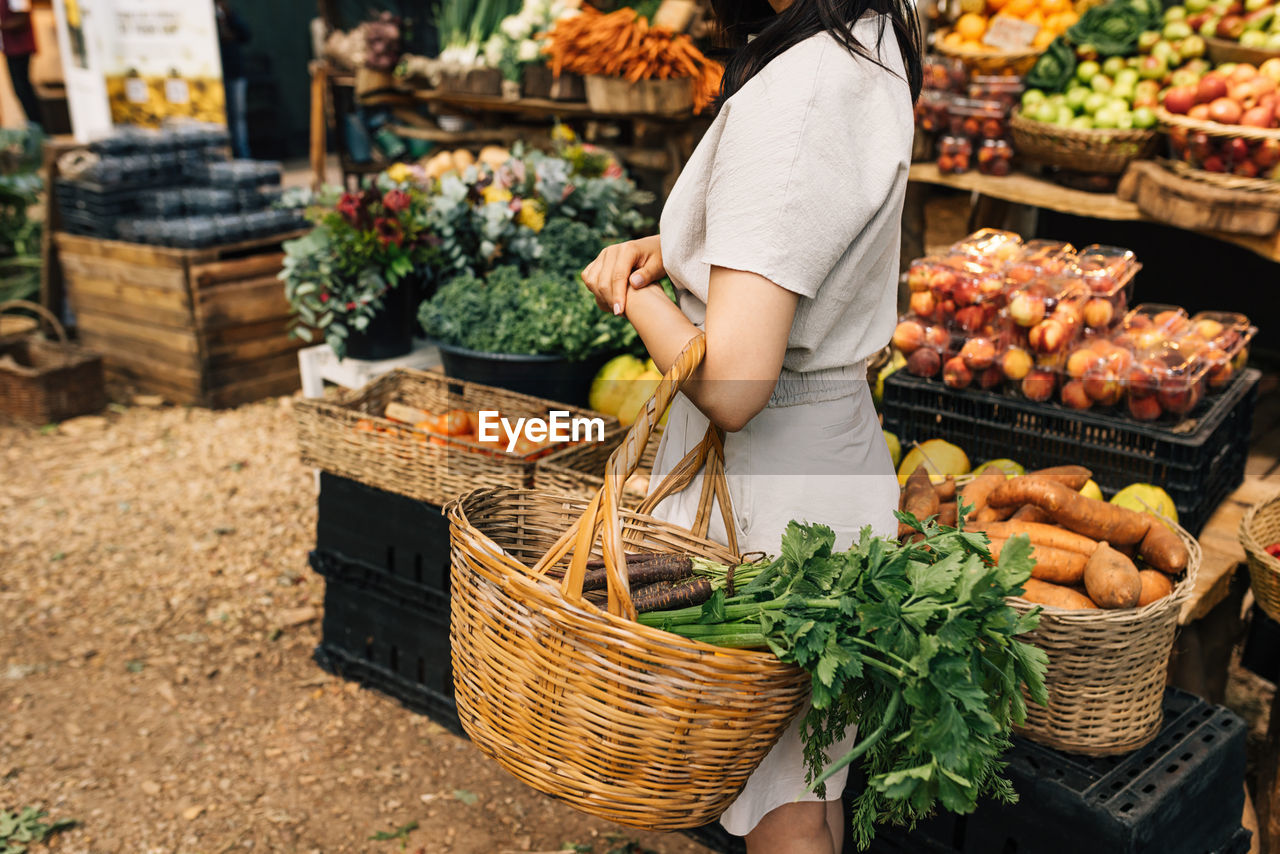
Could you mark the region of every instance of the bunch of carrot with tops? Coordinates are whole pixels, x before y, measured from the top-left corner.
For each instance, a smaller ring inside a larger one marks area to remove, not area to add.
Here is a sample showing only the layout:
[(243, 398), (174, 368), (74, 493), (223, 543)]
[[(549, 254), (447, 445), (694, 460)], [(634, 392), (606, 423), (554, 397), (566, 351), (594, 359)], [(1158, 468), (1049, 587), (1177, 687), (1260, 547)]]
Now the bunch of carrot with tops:
[(694, 85), (694, 109), (697, 114), (713, 104), (720, 91), (723, 66), (703, 55), (687, 34), (676, 33), (664, 27), (653, 26), (633, 8), (626, 6), (607, 14), (585, 5), (580, 15), (559, 20), (549, 34), (549, 42), (544, 51), (549, 55), (551, 70), (557, 76), (566, 71), (582, 75), (601, 75), (625, 78), (632, 83), (642, 80), (692, 78)]

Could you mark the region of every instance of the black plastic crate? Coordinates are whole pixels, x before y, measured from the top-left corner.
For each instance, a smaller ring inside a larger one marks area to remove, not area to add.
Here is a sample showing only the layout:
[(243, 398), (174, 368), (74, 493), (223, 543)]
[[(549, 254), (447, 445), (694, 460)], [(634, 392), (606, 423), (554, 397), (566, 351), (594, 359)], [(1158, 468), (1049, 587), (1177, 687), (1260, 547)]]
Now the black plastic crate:
[(337, 556), (367, 571), (366, 581), (408, 601), (427, 604), (447, 601), (449, 593), (449, 524), (439, 507), (321, 471), (317, 526), (317, 550)]
[(350, 576), (326, 574), (322, 639), (313, 656), (324, 669), (396, 698), (411, 709), (424, 714), (456, 732), (461, 732), (453, 696), (452, 665), (447, 610), (442, 617)]
[(1169, 427), (1141, 423), (1126, 417), (1086, 412), (975, 389), (951, 390), (938, 381), (916, 377), (901, 369), (886, 379), (883, 406), (884, 428), (897, 434), (904, 446), (936, 437), (960, 446), (974, 461), (1010, 457), (1030, 468), (1076, 463), (1090, 468), (1102, 489), (1116, 490), (1136, 481), (1162, 486), (1174, 499), (1182, 526), (1197, 535), (1215, 509), (1242, 481), (1261, 372), (1249, 368), (1220, 394), (1211, 399), (1196, 420)]

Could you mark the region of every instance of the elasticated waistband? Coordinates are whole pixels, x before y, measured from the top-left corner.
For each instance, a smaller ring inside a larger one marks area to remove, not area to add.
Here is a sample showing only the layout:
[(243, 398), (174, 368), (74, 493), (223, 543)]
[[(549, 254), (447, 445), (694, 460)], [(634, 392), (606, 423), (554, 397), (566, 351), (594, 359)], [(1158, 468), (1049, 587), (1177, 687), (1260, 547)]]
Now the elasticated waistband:
[(783, 407), (834, 400), (861, 393), (867, 389), (867, 362), (863, 360), (853, 365), (818, 371), (801, 373), (783, 370), (768, 403), (769, 408)]

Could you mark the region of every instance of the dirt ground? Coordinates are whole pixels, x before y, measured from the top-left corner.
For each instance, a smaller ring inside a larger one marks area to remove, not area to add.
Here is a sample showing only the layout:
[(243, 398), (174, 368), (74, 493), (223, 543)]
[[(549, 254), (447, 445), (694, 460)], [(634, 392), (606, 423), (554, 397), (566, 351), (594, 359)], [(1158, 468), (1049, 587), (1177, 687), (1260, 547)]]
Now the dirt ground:
[[(323, 673), (310, 658), (318, 639), (323, 581), (307, 568), (306, 555), (314, 542), (315, 482), (298, 460), (289, 398), (224, 412), (179, 408), (122, 408), (43, 431), (0, 426), (0, 811), (35, 806), (79, 823), (48, 846), (60, 852), (394, 852), (554, 851), (572, 844), (599, 854), (647, 849), (664, 854), (691, 854), (707, 850), (679, 835), (631, 833), (609, 838), (617, 829), (525, 788), (466, 742), (392, 701)], [(417, 822), (393, 840), (372, 840), (376, 833), (392, 834)]]

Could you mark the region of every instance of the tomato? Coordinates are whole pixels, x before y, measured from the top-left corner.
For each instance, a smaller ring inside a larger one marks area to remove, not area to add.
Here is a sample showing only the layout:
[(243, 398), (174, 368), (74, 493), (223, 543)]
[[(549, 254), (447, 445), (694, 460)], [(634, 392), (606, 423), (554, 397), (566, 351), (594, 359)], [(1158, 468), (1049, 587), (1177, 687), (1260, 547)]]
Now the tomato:
[(460, 435), (473, 431), (472, 415), (465, 410), (455, 409), (440, 417), (439, 422), (445, 434), (453, 436)]
[(527, 458), (543, 451), (546, 446), (546, 442), (534, 442), (521, 435), (516, 440), (512, 453), (523, 458)]

